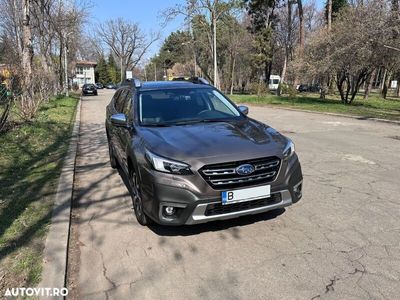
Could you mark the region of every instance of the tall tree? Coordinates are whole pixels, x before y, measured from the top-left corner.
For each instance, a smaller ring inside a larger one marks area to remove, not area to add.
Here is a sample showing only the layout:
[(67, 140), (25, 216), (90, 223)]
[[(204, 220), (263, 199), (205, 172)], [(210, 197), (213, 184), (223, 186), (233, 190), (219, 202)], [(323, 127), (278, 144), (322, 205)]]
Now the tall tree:
[(104, 57), (104, 55), (101, 55), (98, 60), (97, 65), (95, 70), (96, 72), (97, 81), (103, 84), (106, 84), (110, 82), (110, 78), (107, 67), (107, 63)]
[(349, 5), (347, 0), (327, 0), (326, 4), (325, 5), (325, 16), (328, 29), (329, 31), (331, 27), (332, 26), (332, 22), (338, 15), (343, 8)]
[(276, 44), (273, 38), (273, 32), (277, 22), (275, 11), (280, 0), (248, 0), (244, 2), (247, 4), (247, 11), (251, 19), (251, 25), (249, 28), (251, 32), (255, 35), (256, 58), (255, 63), (263, 69), (263, 76), (265, 83), (269, 82), (269, 78), (271, 74), (274, 52), (274, 48)]
[(151, 34), (149, 39), (140, 28), (137, 23), (127, 21), (121, 18), (114, 20), (109, 20), (99, 25), (97, 33), (104, 43), (108, 45), (119, 60), (120, 74), (121, 81), (126, 80), (126, 70), (129, 68), (133, 69), (140, 61), (151, 45), (158, 39), (158, 35)]
[(115, 61), (113, 53), (110, 53), (108, 59), (107, 66), (107, 70), (108, 76), (109, 78), (112, 83), (117, 83), (121, 81), (121, 77), (120, 77), (122, 73), (120, 71)]
[(176, 5), (175, 7), (168, 9), (165, 13), (167, 19), (173, 18), (179, 15), (184, 15), (188, 22), (193, 22), (194, 20), (201, 23), (208, 37), (208, 45), (211, 50), (213, 61), (213, 79), (215, 87), (220, 87), (219, 71), (218, 67), (217, 34), (217, 26), (220, 19), (226, 14), (238, 7), (240, 1), (236, 0), (187, 0), (184, 5)]

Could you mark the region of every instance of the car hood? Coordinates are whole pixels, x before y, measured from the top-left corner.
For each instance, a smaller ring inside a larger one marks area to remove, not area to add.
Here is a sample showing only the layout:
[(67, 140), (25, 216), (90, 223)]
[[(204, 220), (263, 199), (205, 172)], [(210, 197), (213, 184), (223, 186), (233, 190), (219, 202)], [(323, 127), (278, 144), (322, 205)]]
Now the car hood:
[(244, 120), (212, 123), (202, 123), (165, 127), (139, 127), (139, 133), (144, 141), (145, 147), (156, 154), (165, 157), (194, 164), (198, 162), (202, 164), (217, 163), (227, 161), (233, 161), (272, 156), (276, 156), (281, 157), (284, 149), (287, 143), (287, 139), (282, 135), (272, 128), (266, 125), (249, 118), (242, 119)]

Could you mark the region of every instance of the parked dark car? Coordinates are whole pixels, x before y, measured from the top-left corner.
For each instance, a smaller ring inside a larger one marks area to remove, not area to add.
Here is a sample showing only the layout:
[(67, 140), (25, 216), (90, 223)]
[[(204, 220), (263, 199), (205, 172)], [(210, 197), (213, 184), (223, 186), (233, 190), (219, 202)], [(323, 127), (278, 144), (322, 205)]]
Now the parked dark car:
[(105, 88), (108, 89), (115, 89), (116, 86), (112, 83), (109, 83), (105, 85)]
[(237, 106), (219, 91), (200, 78), (193, 78), (188, 81), (142, 82), (135, 80), (122, 86), (116, 92), (107, 107), (105, 124), (109, 147), (110, 163), (113, 168), (119, 167), (128, 181), (136, 218), (140, 224), (146, 225), (153, 221), (165, 225), (193, 224), (232, 218), (240, 216), (260, 213), (288, 206), (300, 200), (302, 196), (302, 186), (303, 178), (300, 164), (292, 141), (272, 128), (247, 116), (249, 109), (245, 106)]
[(297, 89), (300, 92), (310, 92), (314, 93), (316, 92), (320, 92), (320, 86), (317, 84), (313, 84), (309, 85), (307, 84), (300, 84)]
[(97, 89), (103, 89), (104, 87), (104, 85), (100, 83), (97, 83), (95, 84)]
[(298, 87), (298, 91), (301, 92), (308, 92), (309, 90), (309, 86), (304, 84), (300, 84)]
[(82, 94), (85, 95), (98, 95), (98, 93), (95, 85), (93, 84), (84, 84), (82, 88)]

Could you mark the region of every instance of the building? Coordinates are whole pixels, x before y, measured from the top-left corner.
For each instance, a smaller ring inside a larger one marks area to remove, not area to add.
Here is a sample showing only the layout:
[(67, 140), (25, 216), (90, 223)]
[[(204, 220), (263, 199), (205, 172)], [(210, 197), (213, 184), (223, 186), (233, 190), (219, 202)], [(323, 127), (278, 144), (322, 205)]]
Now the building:
[(81, 87), (85, 84), (90, 83), (94, 84), (95, 82), (95, 68), (97, 64), (96, 62), (88, 61), (77, 61), (76, 64), (75, 70), (75, 74), (73, 78), (73, 84), (77, 84), (80, 88)]

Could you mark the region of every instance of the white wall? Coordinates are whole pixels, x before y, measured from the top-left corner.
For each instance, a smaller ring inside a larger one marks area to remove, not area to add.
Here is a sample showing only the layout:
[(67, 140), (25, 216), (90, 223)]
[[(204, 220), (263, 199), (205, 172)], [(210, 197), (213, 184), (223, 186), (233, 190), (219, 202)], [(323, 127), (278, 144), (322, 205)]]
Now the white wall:
[(79, 87), (81, 87), (86, 83), (95, 83), (95, 73), (94, 66), (80, 65), (76, 65), (75, 75), (73, 79), (73, 83), (75, 83), (79, 85)]

